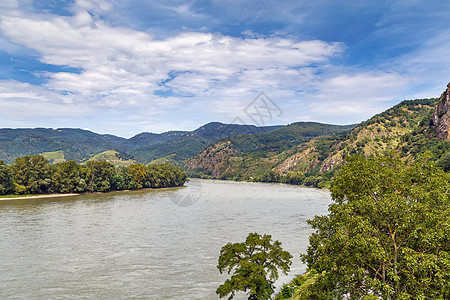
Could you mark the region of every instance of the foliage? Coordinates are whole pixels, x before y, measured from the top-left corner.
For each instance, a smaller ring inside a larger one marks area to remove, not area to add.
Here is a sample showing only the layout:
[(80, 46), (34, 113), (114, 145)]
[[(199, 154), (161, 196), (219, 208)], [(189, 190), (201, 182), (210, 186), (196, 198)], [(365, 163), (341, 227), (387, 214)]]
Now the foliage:
[(47, 160), (41, 155), (36, 155), (32, 156), (25, 156), (16, 158), (14, 162), (11, 167), (14, 173), (14, 179), (16, 184), (19, 185), (18, 189), (23, 190), (27, 193), (36, 194), (47, 193), (50, 191), (51, 179), (51, 169), (49, 164)]
[(365, 159), (359, 156), (351, 159), (340, 171), (331, 190), (334, 203), (330, 205), (328, 216), (317, 216), (309, 222), (316, 231), (310, 237), (310, 245), (306, 254), (302, 255), (302, 260), (321, 274), (309, 289), (310, 295), (304, 299), (333, 299), (347, 297), (354, 299), (368, 299), (367, 297), (380, 297), (384, 299), (450, 299), (450, 238), (448, 234), (450, 230), (449, 191), (450, 187), (449, 176), (424, 158), (407, 167), (398, 157), (372, 158)]
[(147, 167), (147, 180), (145, 183), (145, 187), (159, 188), (162, 187), (173, 187), (183, 185), (187, 178), (185, 172), (179, 167), (169, 164), (153, 164), (148, 166)]
[(104, 161), (89, 161), (85, 164), (89, 170), (88, 183), (88, 191), (94, 191), (105, 192), (111, 190), (111, 184), (113, 180), (115, 171), (114, 165), (108, 162)]
[(120, 191), (121, 190), (136, 189), (138, 185), (134, 186), (133, 185), (134, 181), (132, 181), (131, 176), (127, 167), (123, 166), (119, 166), (115, 168), (115, 171), (113, 177), (114, 177), (112, 189)]
[(450, 172), (450, 150), (449, 152), (445, 152), (445, 154), (443, 154), (437, 162), (437, 166), (442, 168), (445, 172)]
[(86, 191), (87, 186), (85, 181), (86, 175), (89, 171), (88, 169), (79, 165), (73, 161), (68, 161), (54, 165), (53, 169), (54, 171), (52, 177), (52, 192), (62, 193), (81, 192)]
[(130, 174), (131, 180), (135, 182), (137, 184), (138, 188), (142, 188), (143, 184), (147, 177), (147, 174), (145, 166), (141, 164), (137, 163), (129, 165), (128, 168), (128, 173)]
[(307, 298), (309, 294), (309, 288), (316, 280), (319, 275), (316, 270), (312, 269), (307, 272), (303, 274), (297, 275), (294, 277), (290, 283), (283, 285), (280, 292), (276, 295), (275, 300), (287, 300), (294, 299), (298, 300)]
[(1, 160), (0, 161), (0, 195), (11, 194), (14, 190), (14, 177), (12, 169)]
[(231, 279), (227, 279), (224, 284), (220, 285), (216, 292), (221, 298), (231, 293), (228, 299), (232, 299), (236, 292), (242, 291), (248, 293), (248, 299), (261, 300), (270, 298), (274, 291), (274, 283), (278, 278), (278, 268), (286, 274), (290, 269), (292, 255), (282, 249), (279, 241), (272, 242), (271, 235), (260, 235), (256, 233), (250, 233), (244, 243), (229, 243), (221, 249), (218, 265), (218, 269), (222, 273), (225, 271), (229, 274), (233, 272)]
[(116, 168), (113, 164), (105, 161), (89, 161), (83, 165), (78, 164), (74, 161), (65, 162), (54, 165), (50, 165), (46, 159), (41, 155), (27, 156), (17, 158), (10, 168), (0, 160), (0, 194), (26, 194), (59, 193), (104, 192), (115, 190), (136, 189), (147, 187), (159, 188), (181, 186), (186, 182), (187, 178), (185, 173), (181, 168), (168, 164), (155, 164), (147, 167), (140, 164), (133, 164), (128, 167), (120, 166)]

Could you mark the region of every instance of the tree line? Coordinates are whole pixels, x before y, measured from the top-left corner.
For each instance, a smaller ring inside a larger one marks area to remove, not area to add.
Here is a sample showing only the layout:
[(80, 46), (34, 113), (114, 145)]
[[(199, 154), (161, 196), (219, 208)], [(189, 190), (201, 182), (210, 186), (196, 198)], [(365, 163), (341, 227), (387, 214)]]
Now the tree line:
[(187, 176), (181, 168), (170, 164), (157, 164), (145, 166), (138, 163), (131, 164), (127, 167), (123, 166), (116, 167), (107, 161), (89, 161), (84, 164), (79, 164), (74, 161), (69, 161), (53, 165), (42, 155), (26, 156), (19, 157), (9, 166), (0, 160), (0, 195), (15, 194), (39, 194), (62, 193), (105, 192), (109, 191), (132, 190), (143, 188), (156, 188), (182, 186), (186, 182)]

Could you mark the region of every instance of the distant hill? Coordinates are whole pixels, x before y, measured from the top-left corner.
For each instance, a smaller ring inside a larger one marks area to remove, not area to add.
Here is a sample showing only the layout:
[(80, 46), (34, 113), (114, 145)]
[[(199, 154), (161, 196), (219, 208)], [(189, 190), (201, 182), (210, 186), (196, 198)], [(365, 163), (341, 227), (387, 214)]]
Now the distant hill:
[(82, 162), (99, 153), (113, 148), (111, 142), (105, 137), (99, 134), (90, 131), (79, 129), (62, 128), (56, 129), (36, 128), (34, 129), (0, 129), (0, 159), (8, 163), (13, 162), (16, 157), (26, 155), (34, 155), (49, 152), (61, 151), (66, 160), (74, 160), (78, 162)]
[(88, 160), (89, 161), (107, 161), (111, 163), (116, 166), (127, 166), (131, 164), (136, 162), (135, 160), (130, 157), (130, 156), (123, 153), (121, 153), (115, 150), (108, 150), (101, 153), (95, 155)]
[(87, 130), (67, 128), (50, 129), (46, 128), (24, 129), (0, 129), (0, 159), (11, 164), (18, 156), (43, 154), (53, 163), (71, 160), (81, 163), (87, 161), (97, 155), (106, 151), (113, 151), (118, 154), (110, 156), (111, 152), (100, 157), (117, 164), (117, 159), (125, 161), (135, 161), (143, 163), (148, 163), (154, 160), (163, 158), (167, 161), (178, 163), (201, 152), (206, 146), (222, 138), (238, 134), (253, 134), (271, 131), (282, 126), (274, 126), (258, 127), (250, 125), (224, 124), (217, 122), (211, 122), (193, 131), (172, 131), (160, 134), (150, 133), (141, 133), (129, 139), (107, 134), (98, 134)]
[(225, 124), (217, 122), (213, 122), (202, 126), (192, 132), (174, 131), (164, 133), (158, 136), (154, 136), (154, 134), (143, 133), (136, 136), (127, 141), (122, 149), (134, 156), (138, 160), (146, 163), (165, 156), (170, 162), (179, 163), (201, 152), (207, 146), (223, 138), (238, 135), (251, 135), (270, 132), (283, 126), (271, 126), (259, 127), (251, 125)]

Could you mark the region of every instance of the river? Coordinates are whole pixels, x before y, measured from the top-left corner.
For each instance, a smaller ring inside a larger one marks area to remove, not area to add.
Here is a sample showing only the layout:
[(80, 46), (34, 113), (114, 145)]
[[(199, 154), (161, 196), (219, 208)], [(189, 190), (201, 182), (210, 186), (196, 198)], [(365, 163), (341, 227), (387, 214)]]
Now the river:
[[(331, 200), (328, 191), (289, 185), (200, 180), (192, 179), (185, 187), (164, 189), (84, 195), (73, 197), (0, 201), (0, 299), (219, 299), (214, 290), (228, 277), (220, 274), (216, 266), (221, 247), (228, 242), (243, 242), (249, 232), (266, 233), (282, 243), (282, 247), (293, 255), (293, 265), (288, 276), (282, 275), (277, 283), (278, 287), (294, 275), (306, 271), (299, 258), (299, 253), (306, 250), (309, 235), (312, 231), (305, 221), (317, 214), (326, 214)], [(235, 299), (247, 299), (245, 293), (238, 293)]]

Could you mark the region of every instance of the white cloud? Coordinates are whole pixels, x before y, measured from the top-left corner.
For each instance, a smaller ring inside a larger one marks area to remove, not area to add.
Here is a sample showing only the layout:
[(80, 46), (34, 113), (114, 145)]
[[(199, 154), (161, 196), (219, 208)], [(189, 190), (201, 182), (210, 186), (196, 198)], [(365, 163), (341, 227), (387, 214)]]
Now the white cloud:
[[(101, 3), (95, 6), (89, 0), (77, 1), (73, 8), (74, 16), (68, 17), (49, 15), (5, 16), (1, 17), (0, 28), (8, 39), (16, 43), (21, 44), (40, 53), (40, 59), (43, 63), (78, 68), (80, 73), (64, 72), (44, 73), (48, 81), (45, 85), (45, 91), (51, 93), (53, 97), (59, 93), (70, 94), (74, 103), (89, 103), (94, 106), (123, 108), (152, 103), (156, 108), (169, 106), (171, 102), (179, 104), (185, 95), (195, 96), (195, 102), (211, 96), (220, 97), (221, 101), (237, 101), (254, 97), (255, 90), (266, 88), (282, 91), (290, 89), (298, 83), (308, 82), (303, 77), (313, 76), (308, 66), (312, 64), (326, 64), (330, 58), (341, 53), (344, 45), (337, 43), (329, 43), (317, 40), (300, 42), (294, 39), (277, 37), (265, 38), (238, 38), (210, 33), (188, 32), (162, 40), (156, 40), (149, 34), (123, 27), (113, 27), (93, 15), (92, 10), (97, 13), (111, 8)], [(155, 91), (171, 89), (178, 97), (161, 98), (155, 95)], [(191, 97), (183, 101), (192, 101)]]
[(318, 87), (317, 93), (309, 95), (313, 100), (308, 106), (308, 110), (319, 120), (323, 121), (330, 120), (335, 120), (335, 123), (346, 123), (347, 120), (351, 122), (366, 120), (375, 114), (396, 104), (395, 100), (402, 100), (404, 90), (410, 82), (407, 78), (394, 73), (382, 72), (360, 72), (352, 74), (342, 74), (328, 79), (322, 82)]
[[(72, 118), (74, 127), (86, 126), (107, 133), (109, 128), (129, 132), (129, 128), (139, 124), (137, 131), (154, 126), (155, 130), (179, 129), (178, 124), (194, 126), (200, 122), (217, 120), (227, 122), (238, 116), (260, 91), (265, 91), (284, 111), (283, 119), (273, 121), (279, 123), (312, 120), (334, 123), (341, 123), (361, 121), (390, 106), (393, 100), (404, 100), (404, 88), (414, 80), (407, 68), (424, 74), (424, 62), (435, 65), (440, 60), (447, 66), (448, 32), (425, 43), (423, 48), (410, 56), (396, 57), (397, 62), (387, 62), (387, 69), (398, 72), (354, 70), (344, 67), (333, 67), (331, 59), (342, 54), (346, 48), (342, 43), (331, 43), (318, 40), (300, 41), (293, 37), (265, 36), (246, 30), (246, 39), (219, 34), (189, 31), (158, 40), (150, 33), (108, 23), (102, 18), (103, 14), (113, 13), (114, 7), (106, 1), (77, 0), (71, 8), (72, 16), (24, 13), (17, 9), (16, 1), (9, 0), (0, 6), (9, 8), (0, 12), (0, 29), (5, 39), (0, 38), (0, 45), (6, 45), (13, 50), (16, 45), (22, 45), (39, 54), (39, 60), (46, 64), (76, 68), (78, 72), (66, 71), (44, 72), (40, 75), (48, 81), (39, 86), (10, 81), (0, 82), (0, 101), (3, 126), (7, 126), (8, 114), (13, 112), (14, 106), (20, 107), (23, 118), (47, 118), (48, 122), (57, 120), (53, 116)], [(166, 6), (173, 9), (174, 15), (192, 14), (192, 5)], [(75, 115), (91, 119), (90, 123), (77, 125)], [(265, 17), (269, 18), (270, 9), (264, 9)], [(205, 17), (198, 14), (192, 17), (201, 18)]]
[(16, 0), (2, 0), (0, 3), (0, 8), (5, 9), (10, 9), (17, 8), (18, 6), (18, 1)]

